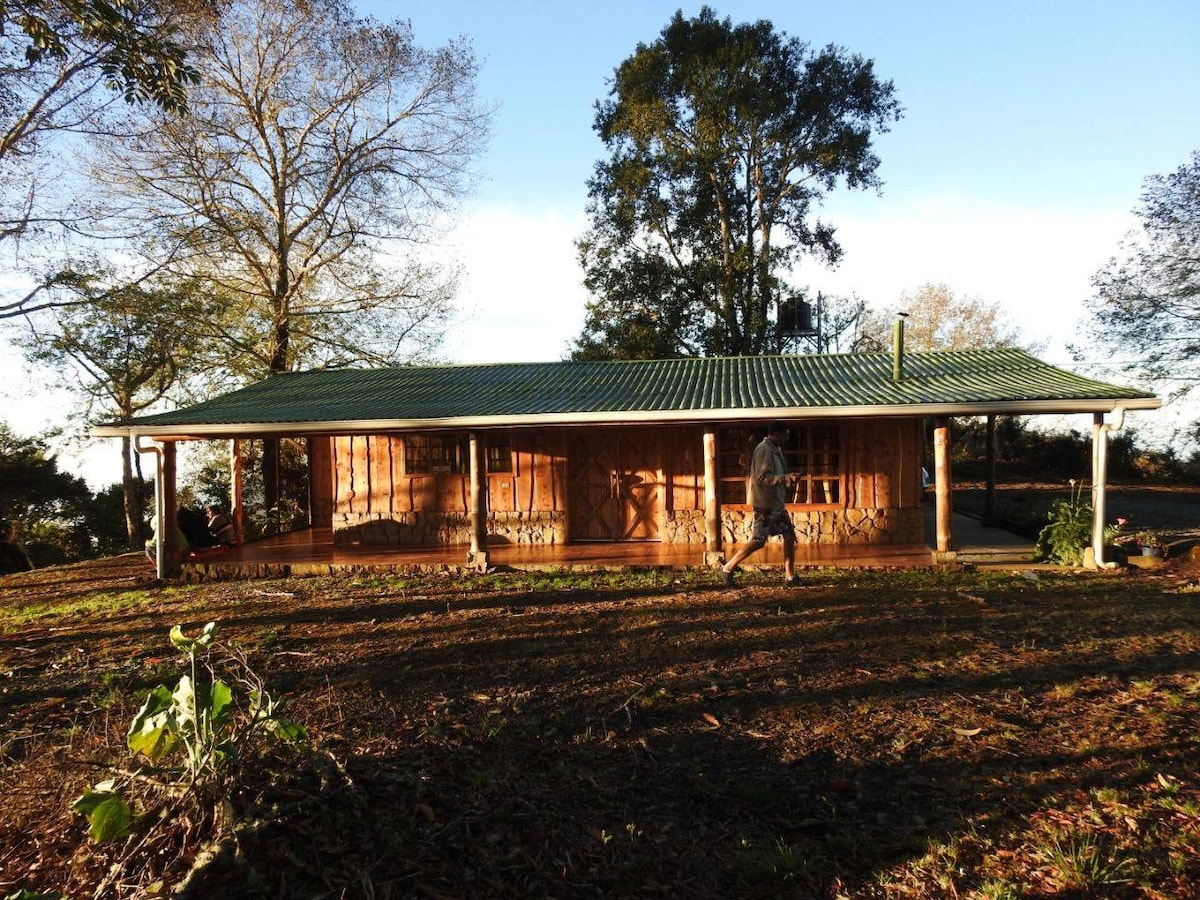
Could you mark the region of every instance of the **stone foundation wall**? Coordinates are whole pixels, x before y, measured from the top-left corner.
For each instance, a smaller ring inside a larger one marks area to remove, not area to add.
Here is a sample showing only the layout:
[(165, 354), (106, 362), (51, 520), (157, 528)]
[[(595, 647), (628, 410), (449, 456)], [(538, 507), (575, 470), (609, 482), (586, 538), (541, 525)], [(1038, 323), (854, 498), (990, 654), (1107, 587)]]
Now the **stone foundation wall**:
[[(333, 524), (334, 544), (353, 543), (367, 545), (424, 546), (470, 544), (470, 519), (466, 513), (440, 513), (412, 512), (394, 514), (388, 517), (343, 513), (335, 514)], [(513, 544), (561, 544), (566, 542), (566, 521), (563, 512), (533, 512), (512, 511), (489, 513), (487, 529), (489, 537), (498, 538)]]
[[(800, 543), (813, 544), (918, 544), (924, 542), (924, 511), (920, 508), (894, 508), (890, 509), (848, 509), (792, 510), (791, 517)], [(722, 514), (722, 539), (724, 543), (743, 543), (749, 541), (753, 514), (752, 509), (723, 509)], [(701, 542), (703, 542), (703, 528), (701, 527)]]
[(706, 541), (705, 534), (705, 519), (703, 510), (679, 510), (665, 512), (661, 536), (663, 543), (674, 544), (704, 545)]
[[(857, 509), (793, 510), (791, 514), (799, 542), (811, 544), (918, 544), (924, 541), (924, 511), (920, 508)], [(402, 546), (437, 546), (470, 544), (470, 523), (467, 513), (413, 513), (399, 513), (387, 518), (342, 513), (334, 516), (334, 542)], [(491, 512), (488, 519), (488, 535), (512, 544), (534, 545), (563, 544), (567, 542), (567, 524), (564, 512), (515, 512)], [(705, 526), (703, 510), (666, 511), (661, 536), (665, 544), (705, 545)], [(750, 539), (752, 509), (722, 509), (722, 543), (744, 543)]]
[[(855, 509), (793, 510), (791, 514), (799, 542), (811, 544), (918, 544), (924, 542), (924, 511), (919, 508)], [(665, 514), (662, 535), (663, 543), (701, 545), (706, 544), (704, 514), (701, 510), (669, 511)], [(749, 509), (722, 509), (722, 543), (743, 543), (749, 541), (753, 512)]]

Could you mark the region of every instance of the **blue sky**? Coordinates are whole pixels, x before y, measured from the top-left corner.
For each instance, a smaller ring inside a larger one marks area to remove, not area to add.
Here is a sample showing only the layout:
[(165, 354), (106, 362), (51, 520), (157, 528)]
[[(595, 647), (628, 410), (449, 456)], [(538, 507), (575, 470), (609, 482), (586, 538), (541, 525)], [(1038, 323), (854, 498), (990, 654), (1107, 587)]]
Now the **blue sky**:
[[(1193, 93), (1200, 82), (1200, 4), (1190, 0), (1134, 2), (780, 2), (711, 4), (718, 14), (742, 21), (764, 18), (816, 48), (832, 42), (874, 60), (878, 76), (892, 80), (906, 115), (878, 143), (883, 193), (837, 191), (820, 214), (838, 228), (847, 255), (836, 272), (805, 264), (795, 281), (822, 290), (856, 294), (877, 307), (896, 303), (901, 293), (931, 280), (1005, 306), (1052, 361), (1066, 362), (1065, 340), (1072, 336), (1094, 275), (1129, 227), (1143, 177), (1177, 168), (1200, 143), (1200, 122)], [(653, 41), (678, 7), (691, 16), (701, 4), (613, 1), (422, 2), (401, 5), (363, 1), (359, 10), (384, 18), (397, 15), (410, 19), (419, 42), (433, 46), (461, 33), (471, 40), (481, 60), (480, 96), (498, 105), (490, 147), (477, 163), (480, 179), (446, 251), (467, 268), (462, 294), (463, 318), (446, 347), (450, 359), (476, 361), (560, 358), (581, 326), (584, 301), (572, 243), (585, 227), (586, 180), (603, 149), (591, 129), (594, 102), (606, 95), (612, 70), (642, 42)]]
[[(1051, 362), (1071, 364), (1064, 345), (1074, 334), (1092, 277), (1130, 227), (1143, 177), (1176, 169), (1200, 143), (1196, 91), (1200, 81), (1200, 4), (1196, 0), (947, 2), (776, 2), (711, 4), (718, 14), (740, 22), (764, 18), (816, 48), (832, 42), (874, 60), (878, 75), (893, 81), (906, 115), (878, 142), (883, 194), (837, 191), (820, 214), (837, 227), (846, 257), (835, 272), (809, 264), (793, 280), (814, 289), (856, 295), (879, 307), (926, 282), (946, 282), (954, 290), (1002, 304)], [(586, 180), (603, 149), (591, 129), (594, 102), (606, 94), (613, 69), (641, 43), (653, 41), (678, 7), (691, 16), (701, 5), (625, 0), (423, 0), (407, 3), (360, 0), (358, 10), (382, 19), (408, 18), (420, 44), (431, 47), (463, 34), (481, 59), (480, 98), (497, 106), (491, 141), (476, 163), (477, 189), (463, 202), (457, 224), (436, 251), (464, 268), (458, 321), (446, 339), (445, 357), (456, 362), (560, 359), (582, 325), (585, 300), (572, 243), (585, 229)], [(67, 402), (43, 389), (44, 378), (30, 374), (7, 380), (7, 419), (24, 434), (64, 424)], [(118, 472), (80, 463), (93, 481), (113, 480)], [(1, 349), (0, 366), (11, 371), (21, 363)]]
[[(1194, 94), (1200, 72), (1200, 4), (1187, 0), (1156, 2), (960, 2), (785, 3), (714, 3), (717, 13), (741, 22), (766, 17), (776, 27), (817, 47), (833, 42), (875, 61), (878, 75), (892, 79), (907, 115), (879, 144), (888, 199), (903, 200), (929, 192), (969, 192), (1016, 202), (1047, 199), (1078, 205), (1130, 204), (1142, 176), (1180, 164), (1200, 136)], [(700, 3), (613, 2), (455, 2), (363, 3), (358, 8), (381, 18), (397, 14), (410, 20), (421, 43), (439, 43), (459, 33), (470, 37), (483, 63), (480, 94), (500, 104), (491, 150), (481, 163), (487, 179), (476, 196), (479, 204), (582, 208), (585, 180), (601, 148), (591, 129), (593, 103), (607, 92), (607, 78), (639, 41), (652, 42), (677, 8), (694, 15)]]

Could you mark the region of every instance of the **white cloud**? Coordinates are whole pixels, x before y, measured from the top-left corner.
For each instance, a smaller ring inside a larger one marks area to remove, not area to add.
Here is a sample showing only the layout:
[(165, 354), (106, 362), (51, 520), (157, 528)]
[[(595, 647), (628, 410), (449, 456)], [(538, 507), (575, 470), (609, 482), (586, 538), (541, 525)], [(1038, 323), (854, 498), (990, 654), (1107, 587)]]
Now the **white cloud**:
[(1119, 240), (1133, 224), (1132, 216), (1120, 214), (1028, 208), (998, 208), (973, 199), (932, 197), (902, 205), (890, 204), (878, 216), (833, 216), (846, 255), (835, 272), (807, 262), (797, 270), (797, 280), (815, 290), (837, 293), (856, 293), (874, 307), (888, 306), (898, 301), (901, 293), (929, 282), (946, 282), (954, 291), (1001, 304), (1027, 337), (1046, 346), (1045, 356), (1066, 363), (1065, 342), (1073, 339), (1091, 288), (1090, 279), (1116, 250)]
[(508, 209), (483, 209), (470, 214), (446, 239), (451, 257), (462, 264), (465, 271), (459, 294), (460, 317), (446, 338), (445, 351), (454, 362), (512, 362), (557, 360), (565, 355), (568, 343), (579, 334), (583, 323), (586, 294), (573, 243), (585, 228), (584, 218), (550, 210), (524, 213)]

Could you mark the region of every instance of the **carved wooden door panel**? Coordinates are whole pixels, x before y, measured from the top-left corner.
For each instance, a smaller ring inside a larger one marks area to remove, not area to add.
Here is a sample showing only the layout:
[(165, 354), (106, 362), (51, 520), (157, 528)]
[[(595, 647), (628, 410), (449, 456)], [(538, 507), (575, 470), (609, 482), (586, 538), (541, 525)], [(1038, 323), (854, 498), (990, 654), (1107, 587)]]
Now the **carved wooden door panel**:
[(660, 443), (657, 435), (650, 430), (610, 431), (598, 428), (572, 436), (569, 449), (571, 476), (571, 535), (574, 540), (659, 540), (661, 513), (664, 495)]

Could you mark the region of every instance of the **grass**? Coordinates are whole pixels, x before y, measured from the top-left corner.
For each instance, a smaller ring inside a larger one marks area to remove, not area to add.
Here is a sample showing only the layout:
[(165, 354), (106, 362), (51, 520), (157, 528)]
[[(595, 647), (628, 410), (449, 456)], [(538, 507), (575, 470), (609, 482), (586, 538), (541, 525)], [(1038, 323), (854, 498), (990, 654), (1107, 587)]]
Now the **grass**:
[(0, 624), (16, 627), (47, 619), (103, 615), (115, 615), (160, 601), (160, 596), (147, 591), (131, 591), (118, 593), (99, 592), (64, 603), (50, 599), (8, 608), (0, 608)]
[[(1, 895), (21, 886), (87, 896), (115, 859), (91, 845), (60, 799), (97, 780), (104, 765), (126, 767), (123, 732), (149, 686), (176, 678), (165, 631), (214, 619), (309, 728), (314, 752), (285, 765), (266, 762), (230, 796), (229, 813), (240, 829), (227, 854), (195, 874), (195, 889), (211, 896), (697, 897), (1006, 898), (1039, 896), (1200, 897), (1200, 600), (1179, 588), (1195, 581), (1193, 572), (1130, 576), (913, 571), (898, 572), (809, 571), (800, 591), (749, 573), (734, 591), (716, 589), (708, 573), (535, 573), (454, 578), (313, 578), (164, 590), (143, 585), (44, 588), (35, 605), (46, 614), (27, 618), (29, 582), (0, 581), (0, 622), (20, 622), (20, 637), (1, 645), (0, 730), (6, 802), (0, 811)], [(198, 822), (181, 822), (157, 869), (124, 873), (130, 897), (154, 881), (175, 885), (206, 836)]]

